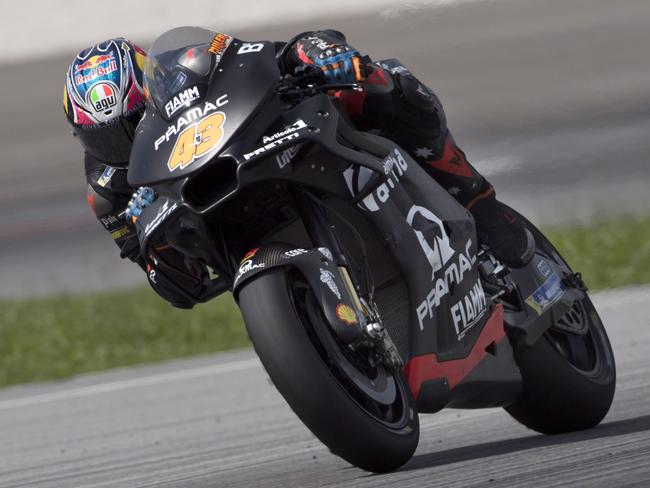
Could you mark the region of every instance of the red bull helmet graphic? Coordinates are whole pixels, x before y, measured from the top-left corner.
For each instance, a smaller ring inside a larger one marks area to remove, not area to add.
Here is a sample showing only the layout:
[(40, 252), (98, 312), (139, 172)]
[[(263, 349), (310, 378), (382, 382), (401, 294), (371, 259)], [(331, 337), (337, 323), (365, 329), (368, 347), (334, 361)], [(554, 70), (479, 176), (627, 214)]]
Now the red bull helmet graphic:
[(142, 71), (146, 54), (143, 50), (126, 40), (118, 37), (98, 44), (79, 53), (71, 65), (67, 75), (64, 97), (64, 108), (70, 119), (77, 125), (93, 125), (107, 122), (116, 117), (127, 114), (143, 101)]
[(68, 119), (87, 152), (96, 157), (110, 162), (127, 161), (134, 130), (142, 113), (144, 105), (143, 82), (143, 71), (146, 54), (141, 48), (123, 38), (115, 38), (97, 44), (80, 52), (72, 62), (67, 73), (64, 89), (64, 109)]

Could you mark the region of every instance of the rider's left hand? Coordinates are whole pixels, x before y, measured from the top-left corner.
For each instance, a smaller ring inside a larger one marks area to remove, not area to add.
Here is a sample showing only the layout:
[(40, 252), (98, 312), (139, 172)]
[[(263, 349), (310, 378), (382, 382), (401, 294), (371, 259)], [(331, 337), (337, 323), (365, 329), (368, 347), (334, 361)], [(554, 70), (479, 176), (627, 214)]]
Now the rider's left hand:
[(133, 193), (132, 197), (127, 206), (125, 213), (125, 218), (128, 223), (135, 223), (144, 209), (151, 204), (155, 200), (156, 196), (153, 189), (149, 187), (140, 187), (137, 191)]

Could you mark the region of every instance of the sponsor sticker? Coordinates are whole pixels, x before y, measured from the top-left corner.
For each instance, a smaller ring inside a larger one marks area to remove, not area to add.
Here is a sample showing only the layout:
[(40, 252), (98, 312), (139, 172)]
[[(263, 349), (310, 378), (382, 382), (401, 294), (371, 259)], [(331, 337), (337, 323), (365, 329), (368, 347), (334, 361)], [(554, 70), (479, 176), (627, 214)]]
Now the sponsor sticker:
[(183, 91), (176, 95), (170, 100), (165, 104), (165, 108), (168, 119), (174, 114), (181, 108), (189, 106), (190, 103), (200, 98), (199, 90), (198, 87), (194, 86)]
[(533, 309), (540, 315), (541, 315), (561, 297), (565, 289), (560, 278), (556, 273), (552, 273), (543, 284), (532, 293), (525, 301)]
[(290, 147), (282, 152), (276, 156), (276, 160), (278, 164), (279, 169), (282, 169), (288, 165), (293, 159), (300, 150), (301, 144), (297, 144), (297, 145)]
[(126, 225), (122, 227), (110, 233), (113, 240), (117, 240), (125, 236), (130, 233), (128, 226), (126, 226)]
[(328, 260), (331, 261), (333, 260), (333, 256), (331, 252), (328, 248), (324, 247), (320, 247), (319, 249), (318, 247), (319, 252)]
[(88, 93), (88, 101), (97, 112), (104, 112), (116, 106), (117, 102), (117, 89), (111, 82), (101, 82), (94, 85)]
[(462, 298), (452, 306), (450, 310), (458, 340), (462, 339), (467, 332), (475, 325), (480, 322), (487, 309), (487, 301), (480, 280), (478, 280), (467, 295)]
[(240, 262), (240, 266), (246, 261), (253, 258), (256, 254), (258, 252), (259, 248), (254, 248), (256, 249), (249, 250), (243, 257)]
[(75, 67), (75, 73), (74, 80), (77, 85), (81, 85), (89, 82), (101, 77), (104, 77), (117, 70), (117, 63), (112, 52), (105, 55), (96, 55), (89, 58), (89, 59)]
[(346, 304), (342, 303), (337, 305), (336, 310), (336, 315), (339, 320), (349, 325), (357, 325), (358, 321), (354, 309)]
[[(390, 196), (391, 190), (397, 187), (401, 178), (408, 169), (408, 163), (402, 154), (397, 148), (382, 161), (382, 168), (384, 172), (388, 177), (386, 181), (380, 185), (369, 195), (365, 197), (359, 206), (365, 210), (372, 212), (379, 211), (381, 206), (389, 200)], [(355, 196), (361, 191), (374, 175), (372, 170), (365, 168), (358, 169), (353, 167), (344, 170), (344, 177), (350, 193)]]
[(98, 179), (97, 184), (102, 187), (106, 187), (106, 186), (110, 181), (116, 170), (114, 167), (110, 166), (106, 166), (100, 178)]
[(296, 257), (303, 254), (307, 254), (308, 252), (307, 250), (300, 248), (296, 248), (298, 249), (295, 249), (284, 252), (284, 256), (289, 258)]
[(268, 136), (263, 136), (262, 141), (265, 145), (243, 155), (245, 160), (249, 160), (254, 157), (264, 153), (291, 140), (299, 137), (298, 131), (299, 131), (307, 127), (307, 124), (301, 119), (297, 119), (295, 122), (283, 130)]
[[(435, 280), (435, 274), (445, 266), (453, 256), (455, 252), (450, 243), (450, 239), (445, 229), (444, 224), (441, 219), (428, 209), (414, 204), (409, 211), (406, 219), (407, 223), (411, 226), (425, 255), (431, 266), (432, 270), (431, 279)], [(427, 236), (431, 237), (429, 240)]]
[(334, 274), (331, 271), (320, 268), (320, 281), (328, 286), (331, 292), (340, 300), (341, 298), (341, 294), (335, 280)]
[[(228, 103), (228, 99), (227, 95), (222, 95), (213, 101), (208, 101), (202, 106), (195, 107), (183, 114), (176, 120), (174, 124), (169, 126), (165, 132), (154, 142), (154, 150), (157, 152), (162, 144), (169, 141), (172, 137), (177, 135), (182, 132), (184, 133), (189, 127), (198, 122), (209, 114), (216, 111), (221, 107)], [(225, 114), (222, 114), (224, 119), (225, 121)]]
[(423, 301), (417, 306), (416, 311), (419, 321), (420, 329), (424, 330), (424, 320), (433, 318), (434, 312), (440, 304), (443, 297), (447, 295), (454, 284), (458, 284), (462, 282), (466, 273), (472, 270), (472, 267), (476, 261), (476, 256), (472, 255), (470, 250), (473, 241), (469, 240), (466, 245), (465, 252), (458, 253), (458, 259), (451, 261), (437, 279), (435, 279), (433, 286)]
[(174, 201), (174, 204), (170, 206), (170, 200), (166, 200), (162, 206), (158, 210), (156, 217), (152, 220), (146, 225), (144, 230), (145, 236), (149, 236), (151, 232), (152, 232), (178, 207), (178, 203)]
[(119, 223), (119, 221), (116, 216), (109, 214), (100, 218), (100, 221), (107, 230), (113, 227), (117, 224)]
[(208, 48), (208, 52), (217, 56), (220, 57), (229, 45), (232, 40), (232, 36), (225, 34), (221, 33), (217, 33), (214, 37), (210, 44)]
[(265, 268), (265, 263), (261, 263), (253, 264), (252, 258), (248, 260), (244, 261), (240, 266), (239, 271), (239, 277), (240, 277), (246, 273), (250, 272), (251, 270)]

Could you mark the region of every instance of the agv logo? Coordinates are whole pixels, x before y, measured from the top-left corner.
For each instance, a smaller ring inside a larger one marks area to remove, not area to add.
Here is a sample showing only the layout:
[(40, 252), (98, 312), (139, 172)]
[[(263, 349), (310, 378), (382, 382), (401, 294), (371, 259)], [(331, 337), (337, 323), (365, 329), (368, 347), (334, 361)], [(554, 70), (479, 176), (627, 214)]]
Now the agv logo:
[(89, 102), (97, 112), (104, 112), (117, 105), (116, 88), (109, 83), (98, 83), (92, 87), (88, 94)]

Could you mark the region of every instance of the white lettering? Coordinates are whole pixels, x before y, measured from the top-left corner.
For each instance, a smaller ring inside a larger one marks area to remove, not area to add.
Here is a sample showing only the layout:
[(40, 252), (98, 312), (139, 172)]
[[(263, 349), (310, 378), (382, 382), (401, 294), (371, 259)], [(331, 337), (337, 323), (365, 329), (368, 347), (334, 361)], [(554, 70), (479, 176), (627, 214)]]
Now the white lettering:
[(289, 257), (295, 257), (300, 255), (307, 254), (307, 250), (300, 248), (296, 248), (298, 249), (295, 249), (284, 252), (284, 256)]
[(389, 154), (382, 162), (382, 167), (385, 174), (389, 176), (386, 182), (378, 186), (374, 192), (363, 199), (363, 204), (368, 211), (373, 212), (380, 210), (377, 200), (381, 203), (386, 203), (390, 197), (390, 191), (398, 186), (400, 178), (407, 171), (408, 164), (399, 150), (395, 149), (393, 153)]
[(249, 160), (254, 157), (259, 155), (283, 144), (288, 141), (299, 137), (299, 133), (293, 133), (269, 143), (264, 146), (260, 147), (249, 153), (244, 154), (243, 156), (245, 160)]
[(229, 100), (226, 94), (224, 94), (217, 98), (214, 103), (208, 101), (201, 107), (195, 107), (179, 117), (174, 125), (168, 127), (164, 135), (161, 136), (155, 141), (154, 148), (157, 152), (161, 144), (170, 140), (172, 136), (177, 135), (183, 127), (189, 125), (202, 118), (206, 115), (227, 104)]
[(200, 98), (198, 87), (195, 86), (187, 89), (180, 93), (174, 96), (165, 106), (168, 118), (172, 116), (175, 113), (181, 108), (189, 105), (189, 103)]
[(253, 264), (253, 261), (250, 259), (242, 263), (239, 269), (239, 277), (244, 274), (252, 270), (257, 269), (265, 268), (265, 263)]
[(145, 236), (149, 236), (150, 233), (154, 230), (177, 208), (178, 204), (176, 201), (170, 208), (169, 205), (170, 201), (166, 200), (164, 204), (160, 207), (157, 214), (155, 218), (148, 223), (145, 227)]
[(417, 308), (416, 310), (418, 317), (420, 328), (421, 330), (425, 330), (424, 329), (423, 323), (428, 314), (433, 312), (429, 306), (429, 296), (427, 296), (427, 300), (423, 301)]
[(450, 310), (456, 333), (459, 340), (464, 336), (469, 329), (478, 323), (483, 316), (487, 308), (487, 301), (480, 280), (478, 280), (467, 295), (462, 298), (452, 306)]
[(261, 139), (263, 143), (268, 143), (299, 130), (308, 126), (302, 119), (299, 119), (282, 131), (276, 133), (270, 136), (265, 136)]
[(264, 44), (260, 43), (243, 43), (239, 50), (238, 50), (237, 54), (243, 54), (255, 52), (259, 52), (264, 49)]
[[(420, 327), (423, 331), (425, 319), (432, 319), (436, 308), (440, 306), (441, 301), (450, 291), (450, 285), (462, 283), (465, 273), (472, 270), (471, 263), (476, 262), (476, 257), (470, 254), (472, 240), (469, 240), (466, 246), (465, 254), (460, 253), (458, 260), (449, 264), (442, 277), (436, 279), (431, 289), (423, 301), (416, 308)], [(467, 310), (464, 309), (456, 311), (452, 308), (452, 318), (457, 316), (462, 318), (463, 323), (467, 322), (466, 318)], [(481, 300), (479, 294), (476, 303), (480, 304)], [(477, 308), (473, 306), (474, 312)], [(483, 293), (483, 300), (486, 300)]]

